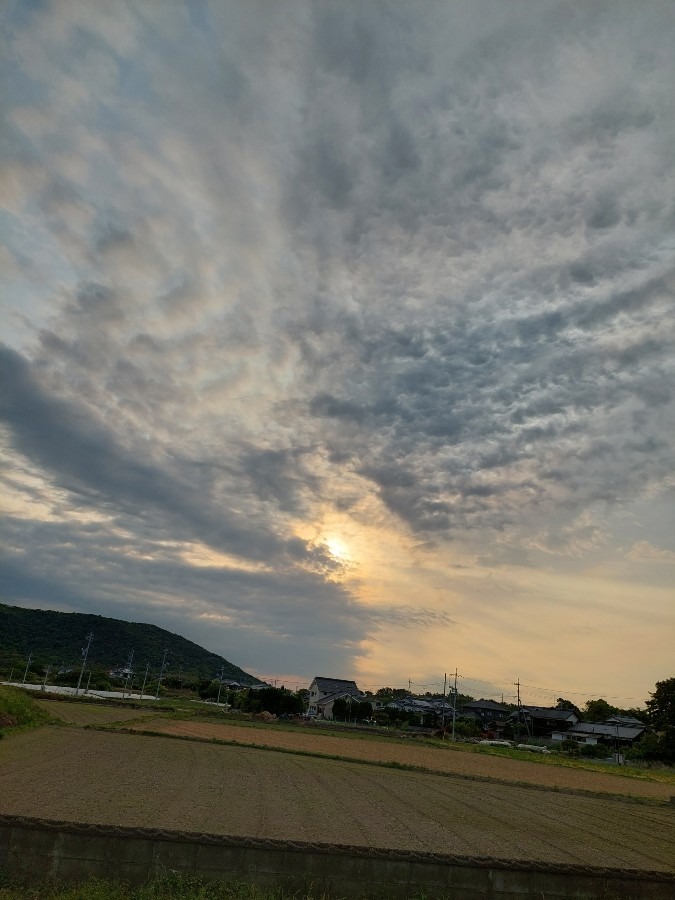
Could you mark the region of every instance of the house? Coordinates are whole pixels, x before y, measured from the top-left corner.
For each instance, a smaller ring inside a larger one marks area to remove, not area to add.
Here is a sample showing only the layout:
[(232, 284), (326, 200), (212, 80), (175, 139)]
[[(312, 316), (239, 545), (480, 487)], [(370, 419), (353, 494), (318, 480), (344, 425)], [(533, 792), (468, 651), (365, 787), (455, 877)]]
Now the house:
[[(437, 722), (442, 713), (437, 701), (433, 700), (425, 700), (410, 696), (389, 702), (384, 709), (388, 710), (395, 710), (406, 713), (411, 713), (419, 717), (419, 724), (433, 727)], [(453, 715), (450, 707), (446, 707), (446, 718)]]
[[(319, 701), (332, 695), (349, 696), (356, 697), (360, 700), (364, 698), (364, 696), (354, 681), (316, 676), (312, 681), (309, 687), (308, 706), (307, 712), (310, 716), (319, 714), (319, 709), (318, 705)], [(337, 700), (337, 696), (333, 698)]]
[(459, 714), (463, 717), (475, 719), (482, 724), (487, 725), (504, 720), (510, 715), (510, 708), (504, 704), (489, 700), (478, 700), (469, 702), (462, 704)]
[(316, 707), (317, 717), (329, 720), (333, 720), (333, 706), (336, 700), (341, 699), (351, 700), (359, 702), (366, 701), (365, 695), (355, 695), (348, 691), (340, 691), (323, 697), (315, 702)]
[(578, 722), (566, 731), (554, 731), (550, 737), (554, 741), (572, 740), (580, 744), (590, 745), (605, 744), (612, 746), (629, 746), (642, 737), (646, 729), (644, 725), (629, 725), (611, 724), (609, 719), (604, 723)]
[(522, 706), (510, 715), (509, 719), (514, 728), (519, 728), (534, 737), (548, 737), (554, 731), (559, 732), (567, 732), (580, 721), (579, 716), (572, 710), (545, 707), (527, 706)]
[(127, 667), (120, 667), (113, 669), (109, 672), (109, 676), (112, 678), (124, 679), (133, 676), (134, 672), (131, 668)]
[(644, 727), (645, 725), (644, 721), (638, 719), (632, 716), (614, 715), (605, 720), (604, 724), (614, 725), (618, 724), (619, 725), (637, 727)]

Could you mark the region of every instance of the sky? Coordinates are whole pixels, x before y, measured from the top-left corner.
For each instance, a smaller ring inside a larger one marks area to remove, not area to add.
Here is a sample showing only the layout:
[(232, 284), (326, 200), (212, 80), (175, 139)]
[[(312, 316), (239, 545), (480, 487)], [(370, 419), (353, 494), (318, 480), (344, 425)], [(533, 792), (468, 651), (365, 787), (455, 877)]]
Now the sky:
[(150, 0), (143, 2), (4, 0), (0, 4), (2, 312), (0, 379), (3, 603), (91, 613), (168, 627), (262, 677), (305, 686), (314, 675), (355, 679), (363, 689), (388, 685), (435, 691), (457, 669), (459, 689), (476, 696), (511, 699), (520, 680), (523, 700), (534, 703), (602, 696), (621, 706), (641, 705), (656, 682), (675, 675), (675, 314), (675, 5), (669, 0), (493, 0), (357, 0)]

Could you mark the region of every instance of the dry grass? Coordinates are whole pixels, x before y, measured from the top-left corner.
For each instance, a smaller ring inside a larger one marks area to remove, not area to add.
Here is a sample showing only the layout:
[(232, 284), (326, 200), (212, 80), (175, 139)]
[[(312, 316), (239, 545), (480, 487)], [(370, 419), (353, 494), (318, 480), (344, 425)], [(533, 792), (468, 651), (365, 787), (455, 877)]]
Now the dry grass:
[(649, 869), (675, 870), (672, 848), (675, 840), (675, 812), (668, 807), (583, 796), (497, 784), (238, 747), (113, 732), (51, 727), (21, 733), (0, 744), (0, 812), (69, 820), (453, 853)]
[(486, 777), (518, 783), (526, 783), (556, 789), (570, 789), (665, 800), (675, 793), (675, 787), (671, 784), (639, 778), (629, 778), (608, 773), (555, 766), (545, 766), (538, 763), (470, 752), (452, 751), (443, 747), (422, 746), (401, 741), (358, 739), (298, 730), (271, 729), (238, 725), (156, 718), (137, 724), (136, 728), (181, 737), (219, 740), (356, 759), (372, 762), (394, 763), (424, 768), (431, 771), (478, 777)]
[(117, 722), (128, 722), (134, 720), (142, 720), (156, 715), (156, 711), (152, 710), (146, 711), (105, 704), (96, 704), (89, 702), (79, 703), (71, 701), (63, 702), (48, 700), (35, 701), (37, 706), (43, 709), (52, 716), (66, 723), (80, 726), (106, 724)]

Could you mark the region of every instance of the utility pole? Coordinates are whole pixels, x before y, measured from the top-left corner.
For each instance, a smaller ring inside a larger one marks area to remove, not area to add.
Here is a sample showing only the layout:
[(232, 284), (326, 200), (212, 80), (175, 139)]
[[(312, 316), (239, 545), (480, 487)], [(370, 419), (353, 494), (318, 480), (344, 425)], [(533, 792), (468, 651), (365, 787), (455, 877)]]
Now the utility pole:
[(220, 696), (222, 687), (224, 670), (224, 666), (221, 667), (219, 678), (219, 685), (217, 699), (217, 706), (221, 705), (220, 704)]
[(51, 672), (51, 666), (48, 665), (46, 668), (45, 673), (42, 689), (44, 692), (46, 689), (46, 685), (48, 677)]
[(168, 649), (165, 649), (161, 668), (158, 680), (156, 693), (155, 700), (157, 700), (159, 696), (161, 681), (164, 671), (166, 664), (166, 658), (168, 653)]
[(454, 743), (455, 739), (456, 711), (457, 705), (457, 683), (458, 673), (456, 668), (454, 676), (454, 689), (453, 706), (452, 729), (452, 734), (451, 739)]
[(530, 724), (523, 711), (520, 696), (520, 685), (519, 678), (515, 684), (517, 688), (517, 706), (518, 714), (517, 712), (518, 730), (518, 740), (520, 737), (520, 729), (521, 719), (525, 724), (528, 737), (529, 739), (531, 737), (530, 730)]
[(89, 651), (91, 643), (93, 639), (93, 632), (90, 632), (87, 638), (87, 643), (86, 647), (82, 651), (83, 656), (83, 660), (80, 674), (77, 685), (76, 692), (76, 696), (79, 695), (79, 691), (84, 671), (86, 664)]
[(442, 718), (441, 725), (442, 735), (442, 739), (445, 740), (445, 717), (446, 699), (447, 677), (447, 673), (444, 673), (444, 686), (443, 695)]
[(85, 691), (85, 694), (88, 694), (89, 690), (92, 672), (91, 667), (89, 670), (87, 684)]
[(140, 700), (144, 699), (144, 691), (148, 674), (150, 662), (149, 664), (149, 660), (146, 665), (146, 667), (141, 693)]
[(32, 651), (29, 655), (25, 669), (22, 683), (26, 682), (27, 675), (29, 666), (32, 660)]
[(515, 684), (517, 687), (517, 739), (519, 742), (520, 736), (521, 717), (522, 713), (521, 711), (520, 692), (520, 685), (519, 680)]
[(127, 688), (131, 674), (131, 669), (133, 662), (134, 653), (134, 649), (132, 649), (128, 658), (126, 667), (127, 671), (123, 693), (123, 698), (124, 700), (127, 690)]

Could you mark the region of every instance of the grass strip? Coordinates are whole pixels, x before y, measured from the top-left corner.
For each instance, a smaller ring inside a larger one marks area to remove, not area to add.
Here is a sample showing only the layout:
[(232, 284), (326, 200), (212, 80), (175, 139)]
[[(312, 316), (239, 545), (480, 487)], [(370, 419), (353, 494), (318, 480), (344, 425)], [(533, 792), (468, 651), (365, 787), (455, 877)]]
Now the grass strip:
[[(607, 766), (591, 760), (575, 759), (567, 756), (539, 754), (515, 749), (501, 748), (465, 743), (458, 744), (437, 739), (376, 734), (358, 734), (327, 729), (308, 731), (306, 726), (278, 725), (274, 723), (266, 723), (236, 720), (230, 721), (213, 715), (208, 717), (198, 716), (200, 720), (206, 723), (249, 728), (259, 731), (273, 731), (283, 733), (309, 734), (361, 741), (375, 742), (379, 744), (392, 744), (408, 747), (412, 744), (417, 747), (421, 746), (443, 751), (471, 753), (515, 760), (541, 765), (592, 772), (597, 774), (621, 777), (675, 786), (675, 771), (649, 771), (629, 766), (618, 766), (608, 771)], [(175, 714), (160, 717), (178, 721), (190, 721), (193, 716), (187, 717)]]
[(366, 760), (359, 758), (310, 750), (278, 747), (269, 745), (245, 742), (234, 739), (206, 738), (195, 736), (179, 735), (139, 728), (120, 727), (113, 725), (90, 725), (85, 727), (90, 730), (105, 731), (109, 733), (155, 737), (181, 741), (243, 748), (310, 758), (315, 758), (379, 768), (383, 768), (454, 779), (514, 787), (615, 801), (627, 802), (653, 806), (661, 806), (668, 805), (667, 801), (653, 798), (594, 791), (587, 789), (540, 785), (524, 781), (503, 779), (489, 776), (450, 772), (394, 761)]
[(57, 724), (56, 720), (51, 717), (48, 712), (41, 707), (25, 692), (15, 688), (6, 686), (0, 686), (0, 738), (5, 733), (9, 733), (28, 728), (37, 727), (47, 724)]
[(28, 886), (6, 880), (0, 883), (0, 900), (330, 900), (329, 894), (316, 894), (304, 892), (289, 892), (281, 888), (263, 888), (249, 882), (239, 881), (207, 881), (197, 876), (180, 875), (171, 873), (159, 876), (139, 887), (132, 887), (127, 884), (106, 879), (91, 879), (78, 884), (60, 885), (49, 883)]

